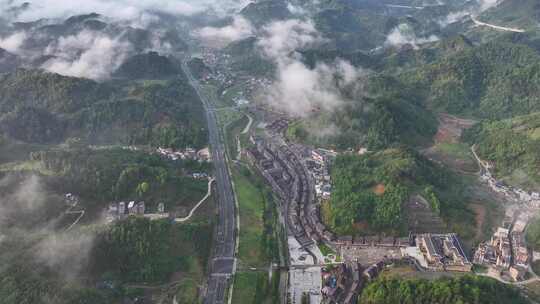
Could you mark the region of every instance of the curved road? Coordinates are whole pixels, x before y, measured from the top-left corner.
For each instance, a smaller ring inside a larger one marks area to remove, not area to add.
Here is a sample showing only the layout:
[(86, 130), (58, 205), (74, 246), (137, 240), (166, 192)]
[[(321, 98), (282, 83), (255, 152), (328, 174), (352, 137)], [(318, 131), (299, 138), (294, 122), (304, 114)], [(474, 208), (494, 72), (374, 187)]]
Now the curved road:
[(480, 26), (485, 26), (494, 29), (502, 31), (513, 32), (520, 33), (524, 33), (525, 31), (526, 30), (516, 28), (512, 28), (500, 26), (495, 25), (482, 22), (478, 20), (473, 16), (471, 16), (472, 21), (477, 25)]
[(207, 293), (203, 303), (208, 304), (222, 304), (226, 301), (230, 280), (235, 270), (236, 262), (235, 258), (236, 242), (236, 231), (235, 200), (228, 168), (226, 158), (224, 141), (219, 129), (216, 115), (212, 104), (204, 94), (202, 94), (199, 82), (194, 78), (185, 59), (182, 63), (182, 68), (190, 83), (198, 95), (205, 109), (208, 126), (209, 140), (214, 165), (217, 188), (218, 204), (218, 219), (215, 231), (214, 245), (210, 264)]
[(214, 178), (211, 178), (208, 183), (208, 188), (207, 193), (192, 209), (186, 217), (182, 218), (175, 218), (174, 221), (177, 222), (185, 222), (191, 219), (191, 218), (195, 212), (202, 204), (205, 201), (210, 197), (212, 191), (212, 187), (211, 186), (214, 181)]

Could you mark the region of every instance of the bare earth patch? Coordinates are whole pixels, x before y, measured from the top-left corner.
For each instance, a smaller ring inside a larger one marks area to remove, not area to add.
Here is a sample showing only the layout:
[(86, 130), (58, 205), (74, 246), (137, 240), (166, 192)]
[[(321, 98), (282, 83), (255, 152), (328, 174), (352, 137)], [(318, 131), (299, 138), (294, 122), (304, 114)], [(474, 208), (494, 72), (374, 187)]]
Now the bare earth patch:
[(385, 185), (383, 184), (379, 184), (377, 185), (373, 188), (373, 192), (377, 195), (379, 196), (384, 194), (385, 192)]
[(466, 174), (473, 174), (477, 172), (478, 168), (475, 161), (469, 153), (469, 149), (459, 142), (463, 131), (473, 126), (476, 122), (473, 120), (459, 118), (448, 114), (439, 114), (439, 128), (437, 133), (434, 138), (434, 144), (433, 146), (422, 151), (423, 154), (430, 159), (438, 163), (442, 163), (459, 172)]
[(482, 235), (482, 228), (484, 224), (486, 217), (486, 207), (481, 204), (475, 203), (470, 205), (474, 212), (475, 212), (476, 230), (476, 234), (475, 239), (480, 239)]
[(444, 142), (451, 143), (455, 143), (459, 142), (463, 130), (470, 128), (477, 122), (473, 120), (459, 118), (451, 115), (443, 113), (439, 115), (439, 128), (437, 133), (435, 136), (435, 142), (438, 143)]

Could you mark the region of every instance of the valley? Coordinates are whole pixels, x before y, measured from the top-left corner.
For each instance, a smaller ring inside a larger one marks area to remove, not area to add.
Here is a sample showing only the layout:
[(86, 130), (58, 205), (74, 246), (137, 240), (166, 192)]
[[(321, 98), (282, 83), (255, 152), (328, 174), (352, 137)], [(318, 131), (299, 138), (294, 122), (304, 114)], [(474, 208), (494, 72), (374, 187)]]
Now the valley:
[(352, 0), (163, 1), (91, 0), (77, 7), (65, 1), (38, 3), (0, 0), (0, 203), (0, 302), (8, 304), (194, 304), (229, 304), (538, 303), (540, 174), (539, 141), (540, 109), (540, 6), (533, 0), (382, 0)]

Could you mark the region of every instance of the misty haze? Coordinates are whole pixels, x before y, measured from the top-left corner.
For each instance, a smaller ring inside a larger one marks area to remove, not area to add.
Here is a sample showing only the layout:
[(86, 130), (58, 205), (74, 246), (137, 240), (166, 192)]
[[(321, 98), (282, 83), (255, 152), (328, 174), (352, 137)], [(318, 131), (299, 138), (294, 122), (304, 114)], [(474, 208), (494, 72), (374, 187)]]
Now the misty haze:
[(540, 1), (534, 0), (0, 0), (0, 304), (532, 304), (540, 301)]

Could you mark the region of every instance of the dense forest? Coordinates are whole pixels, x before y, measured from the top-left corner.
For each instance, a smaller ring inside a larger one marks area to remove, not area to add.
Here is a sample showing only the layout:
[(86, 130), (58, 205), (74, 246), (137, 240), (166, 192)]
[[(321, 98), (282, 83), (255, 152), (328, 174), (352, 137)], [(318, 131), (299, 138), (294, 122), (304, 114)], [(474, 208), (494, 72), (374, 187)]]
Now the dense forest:
[(466, 276), (451, 279), (445, 278), (430, 281), (426, 280), (412, 279), (380, 279), (368, 285), (362, 294), (358, 302), (360, 304), (388, 304), (392, 303), (413, 304), (430, 304), (434, 303), (443, 304), (522, 304), (529, 303), (520, 295), (518, 290), (489, 278), (473, 276)]
[(540, 250), (540, 218), (535, 218), (530, 221), (530, 222), (527, 228), (526, 234), (526, 238), (527, 244), (533, 248), (535, 250)]
[(115, 76), (124, 77), (132, 79), (161, 79), (174, 76), (181, 73), (178, 64), (172, 59), (164, 56), (160, 56), (157, 52), (148, 52), (148, 53), (136, 55), (127, 59), (118, 69), (115, 73)]
[[(122, 299), (137, 298), (141, 291), (126, 285), (137, 283), (159, 284), (168, 280), (174, 273), (179, 272), (190, 275), (180, 280), (180, 288), (192, 288), (190, 279), (202, 279), (210, 250), (212, 227), (206, 222), (201, 222), (179, 225), (164, 221), (151, 221), (140, 218), (132, 218), (97, 231), (85, 229), (80, 231), (54, 235), (56, 249), (42, 248), (43, 236), (27, 233), (23, 236), (8, 234), (0, 245), (0, 275), (0, 296), (3, 304), (79, 304), (83, 303), (100, 304), (122, 303)], [(187, 298), (182, 304), (194, 303), (197, 298)], [(188, 289), (180, 292), (188, 295)], [(35, 252), (41, 249), (45, 254)], [(73, 280), (78, 277), (85, 280)]]
[[(349, 233), (355, 233), (368, 234), (373, 231), (386, 232), (392, 234), (399, 234), (405, 232), (405, 212), (402, 205), (414, 192), (424, 193), (431, 201), (432, 209), (438, 211), (447, 208), (445, 204), (441, 204), (434, 189), (445, 189), (453, 177), (448, 171), (426, 159), (413, 150), (405, 148), (385, 150), (375, 153), (370, 153), (362, 156), (350, 155), (339, 156), (333, 165), (332, 176), (334, 189), (330, 206), (325, 216), (327, 223), (331, 229), (340, 234)], [(361, 231), (355, 231), (354, 226), (361, 223), (368, 224), (369, 229)]]
[(154, 221), (138, 218), (130, 218), (114, 225), (104, 233), (98, 235), (96, 245), (92, 254), (92, 271), (101, 272), (108, 272), (115, 278), (123, 282), (141, 282), (152, 283), (166, 282), (175, 271), (189, 271), (190, 263), (198, 263), (200, 267), (206, 267), (206, 262), (210, 253), (210, 243), (213, 229), (208, 225), (199, 223), (180, 225), (175, 225), (168, 221)]
[(540, 81), (540, 56), (536, 50), (524, 44), (511, 43), (502, 38), (455, 54), (409, 72), (402, 74), (399, 78), (409, 86), (418, 90), (424, 94), (428, 104), (436, 109), (454, 114), (471, 115), (483, 118), (501, 119), (529, 113), (540, 110), (540, 102), (538, 88)]
[(169, 206), (190, 204), (199, 200), (207, 191), (207, 181), (195, 180), (189, 175), (193, 172), (204, 172), (210, 169), (208, 164), (194, 161), (174, 161), (166, 160), (159, 156), (140, 151), (133, 151), (117, 148), (94, 150), (86, 148), (75, 148), (73, 149), (52, 150), (32, 153), (32, 161), (39, 163), (40, 167), (56, 176), (57, 182), (64, 192), (73, 192), (85, 197), (100, 201), (143, 200), (152, 205), (162, 202)]
[[(331, 146), (343, 150), (365, 147), (371, 150), (377, 150), (404, 145), (417, 146), (429, 143), (436, 132), (438, 123), (434, 114), (426, 109), (419, 101), (420, 99), (414, 91), (406, 87), (391, 77), (381, 75), (371, 77), (368, 81), (366, 90), (370, 91), (369, 96), (359, 96), (329, 114), (325, 114), (307, 119), (299, 124), (292, 126), (288, 134), (291, 139), (321, 145)], [(323, 135), (309, 130), (318, 130), (320, 125), (328, 125), (333, 126), (338, 130)], [(344, 96), (356, 95), (347, 88), (344, 88)]]
[(182, 73), (172, 80), (157, 82), (102, 84), (89, 80), (64, 76), (33, 70), (17, 70), (16, 72), (0, 75), (0, 109), (3, 113), (0, 117), (0, 130), (10, 138), (21, 141), (35, 143), (60, 143), (71, 137), (78, 137), (90, 143), (118, 143), (182, 148), (189, 146), (200, 148), (206, 143), (206, 130), (202, 106)]
[(512, 119), (497, 121), (487, 121), (478, 124), (473, 128), (465, 132), (462, 137), (468, 143), (477, 145), (477, 151), (481, 158), (490, 161), (495, 165), (494, 172), (500, 177), (509, 177), (516, 173), (523, 172), (529, 178), (513, 181), (527, 188), (535, 188), (540, 182), (540, 172), (537, 170), (540, 165), (540, 138), (539, 134), (540, 122), (540, 115), (537, 113), (529, 115), (521, 116)]

